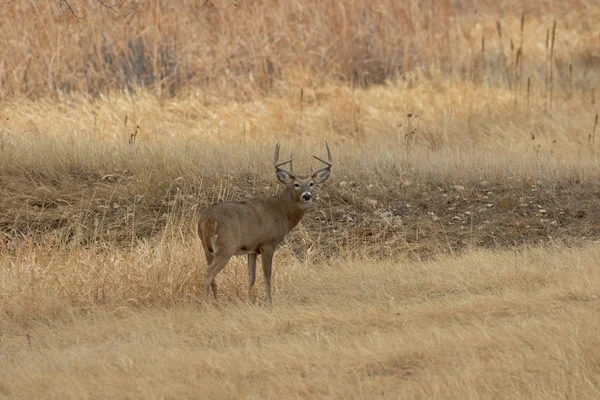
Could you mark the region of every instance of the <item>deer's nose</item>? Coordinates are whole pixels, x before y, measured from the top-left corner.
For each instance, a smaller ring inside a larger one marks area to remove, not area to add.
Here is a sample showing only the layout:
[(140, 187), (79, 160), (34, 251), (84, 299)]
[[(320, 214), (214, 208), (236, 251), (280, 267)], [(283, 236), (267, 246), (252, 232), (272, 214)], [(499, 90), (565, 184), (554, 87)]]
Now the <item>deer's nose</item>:
[(306, 192), (302, 194), (302, 200), (305, 201), (310, 201), (312, 196), (311, 195), (309, 192)]

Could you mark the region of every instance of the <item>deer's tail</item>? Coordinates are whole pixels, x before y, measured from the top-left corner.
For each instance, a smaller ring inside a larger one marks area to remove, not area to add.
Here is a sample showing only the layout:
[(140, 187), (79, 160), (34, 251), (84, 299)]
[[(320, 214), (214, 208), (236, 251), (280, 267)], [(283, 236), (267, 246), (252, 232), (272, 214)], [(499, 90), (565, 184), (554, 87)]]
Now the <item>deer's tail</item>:
[(207, 219), (205, 220), (201, 220), (198, 225), (198, 234), (206, 250), (211, 254), (215, 254), (217, 249), (216, 248), (216, 242), (217, 236), (216, 232), (217, 226), (217, 222), (213, 220)]

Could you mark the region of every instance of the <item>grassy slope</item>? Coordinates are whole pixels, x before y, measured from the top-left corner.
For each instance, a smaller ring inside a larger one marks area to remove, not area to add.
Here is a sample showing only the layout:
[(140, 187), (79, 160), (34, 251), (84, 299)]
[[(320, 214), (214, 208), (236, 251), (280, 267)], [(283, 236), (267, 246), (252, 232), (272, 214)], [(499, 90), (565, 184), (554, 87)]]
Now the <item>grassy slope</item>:
[[(569, 250), (537, 248), (513, 252), (472, 252), (460, 257), (420, 263), (398, 261), (378, 262), (341, 262), (330, 265), (280, 263), (275, 273), (280, 277), (273, 311), (238, 301), (227, 301), (219, 308), (199, 309), (191, 305), (143, 307), (127, 306), (91, 308), (85, 311), (76, 303), (58, 305), (53, 316), (47, 313), (26, 322), (16, 322), (5, 316), (0, 319), (4, 333), (0, 345), (0, 395), (23, 398), (105, 398), (179, 398), (183, 397), (240, 398), (320, 397), (351, 398), (470, 398), (493, 397), (528, 398), (597, 398), (600, 394), (598, 319), (600, 274), (597, 267), (600, 257), (598, 245)], [(232, 266), (225, 275), (232, 277), (237, 267), (244, 276), (244, 267)]]
[[(564, 100), (551, 115), (537, 102), (527, 113), (514, 106), (509, 91), (486, 89), (466, 84), (427, 82), (409, 90), (401, 84), (353, 91), (340, 84), (327, 86), (321, 99), (301, 106), (296, 98), (269, 97), (247, 104), (231, 103), (200, 106), (192, 97), (161, 102), (151, 95), (120, 96), (94, 101), (79, 98), (64, 102), (14, 100), (5, 104), (2, 115), (7, 117), (0, 138), (0, 208), (0, 229), (9, 241), (29, 237), (37, 243), (89, 244), (99, 240), (121, 246), (157, 237), (168, 225), (187, 234), (198, 209), (214, 202), (274, 194), (279, 188), (272, 172), (272, 157), (275, 141), (281, 141), (284, 153), (295, 152), (298, 170), (308, 170), (310, 154), (322, 154), (324, 138), (331, 142), (334, 158), (333, 176), (323, 187), (317, 209), (303, 221), (303, 228), (293, 233), (291, 242), (323, 251), (326, 256), (338, 256), (340, 242), (344, 248), (368, 247), (371, 254), (391, 255), (395, 252), (429, 253), (442, 247), (453, 251), (469, 246), (502, 246), (562, 239), (569, 241), (596, 237), (600, 204), (595, 200), (598, 192), (598, 145), (591, 139), (596, 107), (577, 99)], [(408, 150), (405, 141), (407, 113), (424, 107), (415, 139)], [(135, 144), (127, 144), (136, 124), (141, 126)]]

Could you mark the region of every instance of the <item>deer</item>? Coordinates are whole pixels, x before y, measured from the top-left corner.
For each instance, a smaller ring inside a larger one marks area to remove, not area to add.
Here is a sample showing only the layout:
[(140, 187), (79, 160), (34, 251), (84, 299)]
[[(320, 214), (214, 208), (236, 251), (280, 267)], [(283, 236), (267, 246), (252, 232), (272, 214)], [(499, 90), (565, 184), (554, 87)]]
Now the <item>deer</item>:
[[(214, 204), (203, 210), (199, 216), (198, 231), (208, 266), (204, 281), (204, 304), (208, 303), (211, 287), (216, 302), (218, 298), (216, 277), (234, 255), (247, 255), (248, 269), (248, 299), (252, 302), (252, 291), (255, 281), (257, 255), (261, 256), (267, 307), (272, 306), (271, 291), (272, 263), (275, 252), (286, 236), (300, 221), (313, 203), (313, 195), (316, 185), (323, 183), (329, 178), (333, 161), (328, 143), (325, 141), (328, 158), (324, 160), (314, 155), (312, 156), (325, 165), (305, 175), (295, 174), (293, 168), (293, 152), (287, 161), (279, 162), (280, 143), (276, 144), (274, 158), (275, 173), (279, 182), (285, 185), (285, 190), (273, 196), (255, 198), (240, 202), (225, 202)], [(289, 164), (289, 170), (281, 168)]]

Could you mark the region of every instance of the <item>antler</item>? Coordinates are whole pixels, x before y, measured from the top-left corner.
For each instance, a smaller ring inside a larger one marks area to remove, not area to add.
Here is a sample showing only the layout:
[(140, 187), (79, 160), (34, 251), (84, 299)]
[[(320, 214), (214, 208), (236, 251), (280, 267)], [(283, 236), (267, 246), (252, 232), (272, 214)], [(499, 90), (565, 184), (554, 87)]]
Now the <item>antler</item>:
[[(293, 152), (291, 155), (289, 160), (288, 161), (278, 162), (279, 157), (280, 143), (277, 143), (276, 146), (274, 158), (274, 163), (276, 170), (280, 170), (285, 172), (291, 176), (291, 177), (295, 178), (295, 176), (293, 172)], [(287, 164), (290, 164), (290, 171), (288, 171), (280, 167)]]
[(314, 155), (313, 156), (314, 158), (323, 163), (327, 165), (326, 166), (314, 171), (312, 174), (316, 174), (324, 170), (329, 169), (332, 167), (332, 158), (330, 149), (327, 141), (325, 141), (328, 155), (328, 160), (326, 161)]

